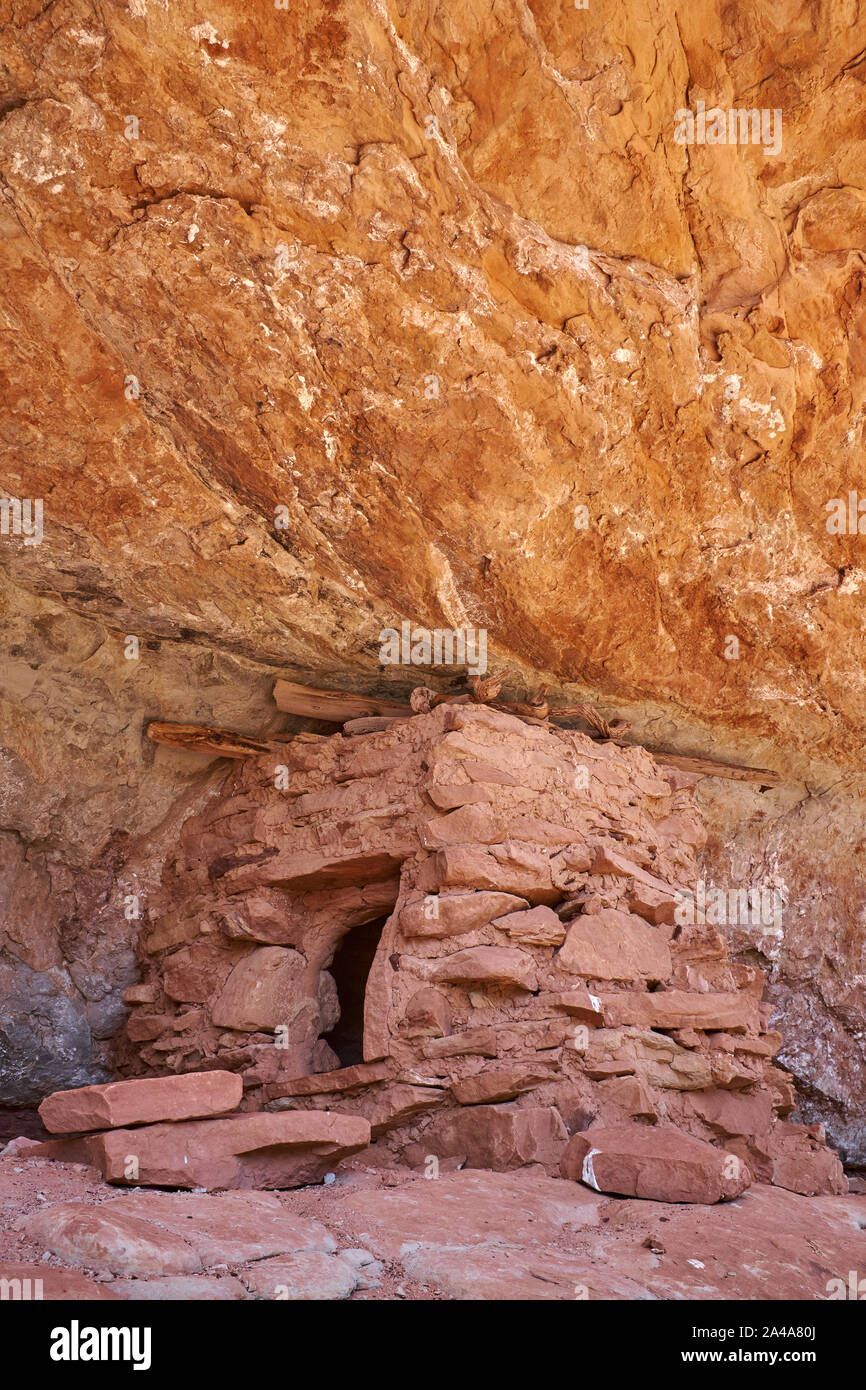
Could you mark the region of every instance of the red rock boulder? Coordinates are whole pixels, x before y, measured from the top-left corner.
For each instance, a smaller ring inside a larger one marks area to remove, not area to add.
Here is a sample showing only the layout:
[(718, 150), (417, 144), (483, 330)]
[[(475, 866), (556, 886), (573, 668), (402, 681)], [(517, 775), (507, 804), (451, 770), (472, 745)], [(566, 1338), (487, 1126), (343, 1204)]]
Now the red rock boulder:
[(174, 1121), (223, 1115), (236, 1109), (242, 1098), (243, 1089), (241, 1076), (227, 1071), (215, 1070), (157, 1078), (144, 1078), (54, 1092), (40, 1104), (39, 1113), (45, 1126), (51, 1133), (64, 1134), (116, 1128), (162, 1121)]
[(670, 1127), (632, 1125), (591, 1130), (573, 1135), (562, 1157), (560, 1170), (563, 1177), (580, 1181), (600, 1192), (657, 1201), (710, 1204), (738, 1197), (751, 1184), (751, 1174), (742, 1159)]

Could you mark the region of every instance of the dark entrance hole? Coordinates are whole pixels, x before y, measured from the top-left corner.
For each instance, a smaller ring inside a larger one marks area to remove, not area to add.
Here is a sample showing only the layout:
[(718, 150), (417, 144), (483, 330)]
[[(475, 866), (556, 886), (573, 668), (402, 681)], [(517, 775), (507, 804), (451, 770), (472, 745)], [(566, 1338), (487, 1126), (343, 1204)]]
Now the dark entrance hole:
[(325, 1035), (325, 1039), (337, 1055), (343, 1068), (363, 1062), (363, 1040), (364, 1004), (368, 975), (388, 916), (384, 916), (351, 928), (342, 939), (328, 970), (335, 980), (340, 1008), (340, 1018), (332, 1031)]

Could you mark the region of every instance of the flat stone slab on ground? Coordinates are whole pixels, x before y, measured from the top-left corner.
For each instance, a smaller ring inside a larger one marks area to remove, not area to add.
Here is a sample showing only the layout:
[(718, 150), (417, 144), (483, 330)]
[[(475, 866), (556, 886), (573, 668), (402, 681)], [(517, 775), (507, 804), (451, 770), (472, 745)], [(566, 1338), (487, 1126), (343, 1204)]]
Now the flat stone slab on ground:
[(133, 1301), (227, 1301), (243, 1300), (248, 1297), (245, 1287), (238, 1279), (231, 1276), (217, 1277), (201, 1275), (197, 1276), (169, 1276), (146, 1279), (117, 1279), (111, 1286), (120, 1297)]
[(311, 1251), (260, 1262), (244, 1271), (241, 1277), (252, 1295), (258, 1299), (318, 1301), (346, 1299), (363, 1282), (360, 1270), (352, 1262), (337, 1255)]
[(407, 1243), (430, 1242), (451, 1246), (458, 1237), (461, 1245), (496, 1243), (512, 1245), (550, 1243), (567, 1231), (597, 1224), (603, 1199), (581, 1187), (546, 1177), (540, 1171), (500, 1174), (477, 1170), (463, 1170), (431, 1180), (420, 1178), (395, 1189), (378, 1189), (346, 1192), (335, 1196), (333, 1208), (336, 1219), (354, 1232), (364, 1246), (383, 1258), (401, 1258), (400, 1252)]
[(206, 1268), (221, 1262), (232, 1264), (303, 1251), (331, 1252), (337, 1248), (335, 1240), (321, 1223), (287, 1210), (273, 1193), (229, 1192), (220, 1194), (176, 1193), (139, 1193), (117, 1198), (106, 1206), (143, 1220), (151, 1221), (181, 1237), (193, 1246)]
[(112, 1203), (94, 1206), (78, 1201), (45, 1208), (27, 1219), (24, 1229), (28, 1237), (73, 1267), (121, 1275), (154, 1274), (192, 1274), (202, 1272), (202, 1263), (195, 1250), (180, 1237), (150, 1222), (112, 1210)]
[(73, 1266), (131, 1276), (194, 1275), (220, 1264), (236, 1264), (299, 1252), (331, 1252), (337, 1243), (321, 1223), (286, 1210), (275, 1196), (265, 1193), (187, 1194), (141, 1194), (115, 1198), (98, 1206), (74, 1202), (46, 1208), (27, 1220), (26, 1234)]
[(344, 1158), (364, 1148), (370, 1141), (370, 1123), (361, 1117), (312, 1110), (272, 1113), (254, 1112), (217, 1119), (159, 1124), (72, 1139), (50, 1141), (30, 1154), (64, 1161), (85, 1162), (98, 1167), (107, 1181), (130, 1185), (193, 1189), (279, 1189), (317, 1183)]
[(569, 1256), (552, 1249), (531, 1249), (499, 1245), (443, 1245), (422, 1243), (404, 1252), (401, 1262), (409, 1275), (439, 1290), (451, 1299), (465, 1301), (571, 1301), (595, 1298), (651, 1299), (653, 1295), (623, 1272), (613, 1275), (591, 1265), (580, 1255)]

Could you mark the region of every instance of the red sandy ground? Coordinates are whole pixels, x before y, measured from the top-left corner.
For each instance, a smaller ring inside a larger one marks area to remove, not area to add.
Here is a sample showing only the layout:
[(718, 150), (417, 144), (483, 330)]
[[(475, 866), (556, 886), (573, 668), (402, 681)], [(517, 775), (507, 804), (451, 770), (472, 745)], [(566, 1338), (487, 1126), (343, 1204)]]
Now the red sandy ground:
[[(518, 1299), (827, 1299), (829, 1280), (866, 1274), (866, 1195), (808, 1198), (758, 1184), (734, 1202), (711, 1207), (678, 1205), (606, 1197), (531, 1167), (507, 1174), (465, 1169), (428, 1180), (419, 1172), (377, 1170), (347, 1163), (333, 1184), (278, 1193), (280, 1206), (297, 1217), (313, 1218), (327, 1227), (341, 1250), (360, 1247), (371, 1252), (382, 1264), (380, 1287), (353, 1292), (353, 1300)], [(11, 1263), (39, 1266), (33, 1274), (54, 1272), (47, 1297), (63, 1295), (62, 1270), (72, 1269), (24, 1230), (27, 1218), (43, 1208), (74, 1200), (97, 1206), (123, 1197), (128, 1190), (102, 1184), (94, 1171), (84, 1166), (0, 1156), (0, 1277)], [(69, 1296), (98, 1295), (115, 1282), (110, 1271), (86, 1268), (65, 1285)], [(237, 1274), (240, 1268), (231, 1265), (217, 1274)]]

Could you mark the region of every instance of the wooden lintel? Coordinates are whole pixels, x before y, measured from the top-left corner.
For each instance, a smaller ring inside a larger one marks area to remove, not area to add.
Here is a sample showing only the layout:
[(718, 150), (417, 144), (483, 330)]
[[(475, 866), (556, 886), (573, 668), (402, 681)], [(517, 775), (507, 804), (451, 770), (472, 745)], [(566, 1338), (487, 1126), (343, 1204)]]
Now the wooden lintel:
[[(371, 696), (305, 687), (283, 680), (275, 682), (274, 695), (278, 708), (285, 713), (341, 724), (355, 724), (346, 731), (352, 735), (387, 728), (385, 721), (414, 717), (411, 704)], [(276, 735), (273, 741), (254, 739), (225, 729), (152, 721), (147, 726), (147, 736), (156, 743), (195, 752), (232, 758), (243, 758), (277, 751), (293, 738), (318, 740), (322, 735)], [(769, 787), (780, 785), (784, 779), (774, 771), (679, 754), (662, 749), (645, 748), (659, 763), (700, 776), (709, 776), (754, 783)], [(584, 717), (584, 706), (550, 710), (552, 718), (575, 714)], [(614, 738), (609, 740), (624, 748), (646, 746), (639, 743)], [(543, 724), (547, 721), (519, 714), (529, 722)], [(496, 701), (495, 707), (508, 710), (507, 705)], [(603, 738), (595, 728), (589, 737)]]
[(275, 751), (275, 746), (266, 741), (250, 738), (232, 731), (218, 728), (152, 721), (146, 727), (147, 737), (156, 743), (193, 752), (232, 758), (245, 758)]
[(280, 679), (274, 685), (274, 698), (278, 709), (285, 713), (342, 724), (348, 720), (366, 717), (410, 717), (413, 712), (411, 706), (407, 703), (341, 691), (314, 689)]
[(759, 783), (765, 786), (782, 785), (784, 778), (773, 770), (723, 762), (697, 756), (684, 755), (646, 745), (637, 741), (618, 738), (607, 739), (595, 732), (589, 732), (587, 736), (598, 742), (610, 742), (623, 749), (639, 748), (649, 753), (660, 764), (700, 776), (713, 776), (734, 780)]
[[(229, 730), (211, 727), (153, 721), (146, 728), (147, 737), (159, 744), (194, 752), (232, 758), (245, 758), (279, 751), (292, 741), (318, 741), (324, 736), (311, 734), (277, 735), (272, 741), (255, 739)], [(659, 763), (701, 776), (713, 776), (774, 786), (781, 784), (782, 776), (770, 770), (682, 755), (655, 748), (645, 748)], [(354, 735), (386, 729), (396, 716), (360, 716), (346, 720), (346, 732)], [(624, 748), (645, 746), (621, 740), (609, 740)], [(544, 726), (544, 721), (523, 716), (524, 721)]]
[[(783, 779), (781, 775), (771, 770), (715, 761), (710, 759), (676, 754), (653, 748), (645, 748), (660, 764), (702, 776), (712, 776), (734, 780), (759, 783), (765, 786), (781, 786)], [(622, 747), (632, 746), (645, 747), (645, 745), (621, 743)]]

